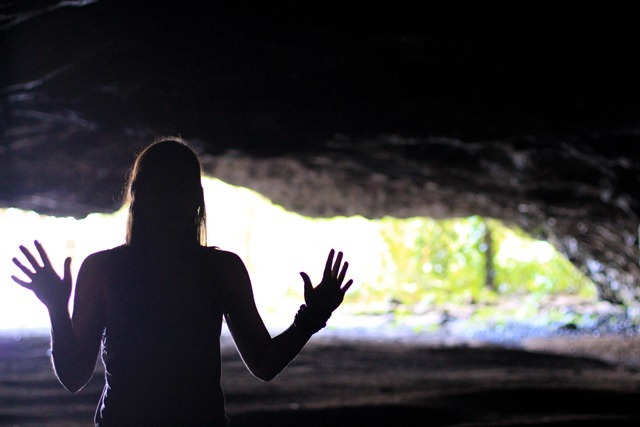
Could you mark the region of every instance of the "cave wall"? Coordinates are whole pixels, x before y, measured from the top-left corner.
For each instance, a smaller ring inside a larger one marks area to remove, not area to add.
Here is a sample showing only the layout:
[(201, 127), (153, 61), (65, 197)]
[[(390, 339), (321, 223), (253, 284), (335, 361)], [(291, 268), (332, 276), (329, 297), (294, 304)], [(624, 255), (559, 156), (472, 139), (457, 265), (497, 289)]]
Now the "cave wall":
[(421, 140), (381, 137), (374, 140), (333, 140), (325, 151), (278, 157), (253, 158), (237, 154), (204, 158), (209, 172), (228, 182), (253, 188), (288, 209), (312, 216), (361, 215), (371, 218), (425, 216), (439, 218), (481, 215), (499, 219), (522, 228), (537, 238), (551, 242), (598, 285), (602, 299), (634, 306), (640, 301), (637, 284), (640, 277), (638, 229), (640, 163), (638, 157), (611, 150), (610, 146), (623, 140), (628, 144), (638, 144), (640, 135), (611, 134), (586, 136), (579, 144), (570, 137), (555, 136), (544, 141), (512, 140), (469, 142), (446, 138), (434, 138)]
[(247, 8), (197, 2), (57, 1), (16, 1), (0, 6), (0, 66), (0, 206), (32, 209), (46, 214), (83, 216), (95, 211), (108, 212), (119, 208), (122, 187), (135, 152), (159, 135), (182, 134), (200, 151), (207, 172), (225, 181), (255, 189), (286, 208), (312, 216), (350, 215), (407, 217), (420, 215), (438, 217), (485, 215), (519, 225), (535, 236), (552, 242), (598, 284), (602, 297), (618, 303), (637, 304), (640, 254), (638, 249), (640, 108), (632, 13), (596, 6), (546, 8), (535, 3), (496, 6), (449, 2), (399, 2), (365, 6), (329, 2), (304, 8), (289, 2)]

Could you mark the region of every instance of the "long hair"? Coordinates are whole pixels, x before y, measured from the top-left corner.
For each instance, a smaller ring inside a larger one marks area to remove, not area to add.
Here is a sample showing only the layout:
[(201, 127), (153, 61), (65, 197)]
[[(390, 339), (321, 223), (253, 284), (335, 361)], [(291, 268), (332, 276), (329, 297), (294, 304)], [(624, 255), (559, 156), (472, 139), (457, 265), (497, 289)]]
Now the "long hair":
[(193, 214), (193, 218), (185, 232), (185, 241), (206, 247), (206, 212), (204, 198), (201, 185), (201, 178), (202, 168), (197, 155), (181, 137), (164, 137), (155, 141), (144, 149), (138, 154), (130, 172), (126, 188), (126, 202), (128, 206), (128, 214), (126, 234), (126, 245), (133, 245), (143, 244), (147, 225), (145, 221), (144, 203), (136, 204), (136, 195), (140, 195), (144, 192), (162, 191), (146, 183), (161, 182), (165, 177), (177, 174), (189, 182), (193, 186), (196, 208)]

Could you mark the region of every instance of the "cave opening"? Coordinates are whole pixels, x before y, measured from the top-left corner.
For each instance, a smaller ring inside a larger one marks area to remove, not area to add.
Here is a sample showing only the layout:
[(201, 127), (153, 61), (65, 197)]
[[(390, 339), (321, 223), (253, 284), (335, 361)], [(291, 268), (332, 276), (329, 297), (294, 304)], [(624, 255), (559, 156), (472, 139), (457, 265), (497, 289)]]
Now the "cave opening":
[[(622, 308), (602, 300), (593, 282), (547, 241), (535, 239), (514, 225), (477, 215), (461, 218), (435, 219), (424, 217), (367, 219), (361, 216), (325, 218), (312, 218), (288, 211), (253, 190), (228, 184), (206, 176), (203, 183), (208, 212), (208, 243), (238, 253), (245, 262), (252, 278), (256, 302), (269, 328), (275, 331), (286, 328), (303, 297), (299, 271), (305, 271), (316, 277), (320, 276), (324, 256), (331, 247), (344, 251), (350, 261), (350, 274), (357, 282), (328, 328), (334, 332), (373, 337), (377, 335), (406, 336), (445, 332), (452, 334), (492, 333), (497, 336), (516, 325), (548, 333), (577, 328), (594, 331), (606, 315), (609, 328), (632, 320)], [(82, 219), (54, 217), (12, 208), (0, 210), (0, 226), (4, 241), (0, 251), (4, 275), (0, 289), (0, 329), (47, 330), (49, 322), (45, 309), (29, 292), (14, 284), (9, 277), (15, 270), (11, 260), (20, 244), (28, 245), (36, 238), (45, 245), (55, 266), (61, 267), (65, 256), (73, 257), (72, 271), (75, 277), (83, 259), (92, 252), (123, 244), (127, 210), (123, 208), (112, 214), (94, 213)]]

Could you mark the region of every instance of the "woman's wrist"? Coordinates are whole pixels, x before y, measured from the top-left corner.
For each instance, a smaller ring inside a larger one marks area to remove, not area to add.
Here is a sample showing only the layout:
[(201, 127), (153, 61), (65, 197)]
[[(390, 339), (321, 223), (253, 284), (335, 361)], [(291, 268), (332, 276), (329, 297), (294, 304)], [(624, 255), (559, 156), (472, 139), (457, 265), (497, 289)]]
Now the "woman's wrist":
[(49, 315), (52, 320), (54, 319), (58, 319), (62, 317), (70, 318), (69, 317), (69, 312), (67, 304), (61, 305), (63, 304), (53, 304), (49, 306), (47, 306), (47, 307), (49, 314)]
[(313, 335), (320, 330), (325, 327), (327, 322), (331, 315), (331, 313), (324, 313), (316, 309), (309, 307), (303, 303), (300, 307), (294, 318), (294, 327), (309, 335)]

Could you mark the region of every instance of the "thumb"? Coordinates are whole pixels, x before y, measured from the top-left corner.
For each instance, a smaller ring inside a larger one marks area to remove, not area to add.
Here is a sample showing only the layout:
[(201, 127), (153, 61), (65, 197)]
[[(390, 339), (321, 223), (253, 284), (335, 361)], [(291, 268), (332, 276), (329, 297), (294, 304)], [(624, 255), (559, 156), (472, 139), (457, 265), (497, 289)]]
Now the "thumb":
[(300, 272), (300, 274), (303, 280), (304, 284), (304, 289), (305, 295), (313, 290), (313, 287), (310, 279), (308, 275), (304, 272)]
[(71, 270), (70, 268), (72, 259), (70, 258), (72, 257), (68, 257), (65, 259), (64, 266), (63, 283), (71, 283)]

